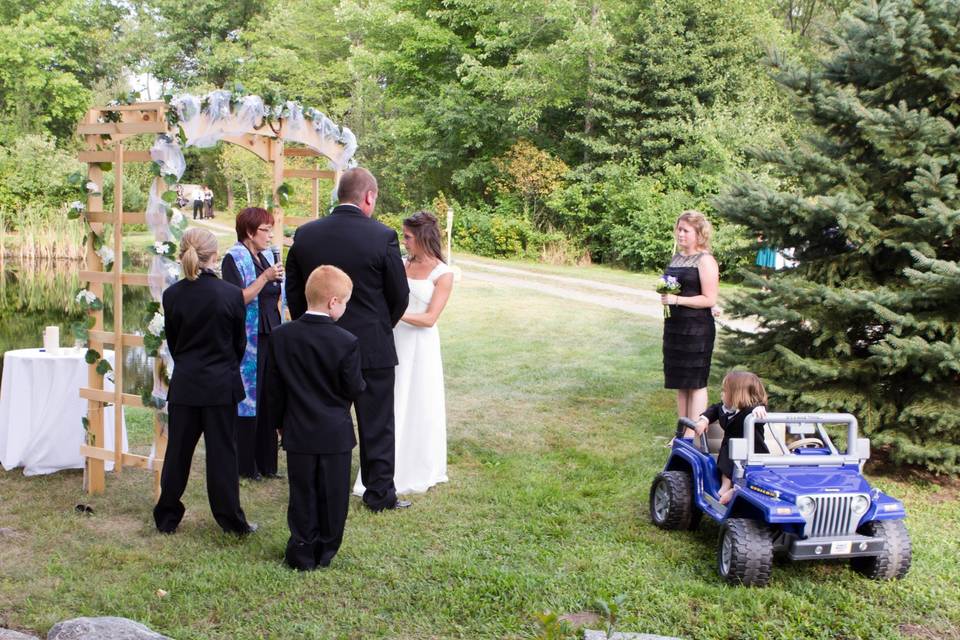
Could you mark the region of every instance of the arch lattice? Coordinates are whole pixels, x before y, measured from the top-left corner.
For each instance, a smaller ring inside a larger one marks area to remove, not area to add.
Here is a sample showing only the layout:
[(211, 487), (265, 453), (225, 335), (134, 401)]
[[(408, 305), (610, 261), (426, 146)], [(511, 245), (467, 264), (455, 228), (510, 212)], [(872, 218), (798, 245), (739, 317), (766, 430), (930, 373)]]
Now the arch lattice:
[[(272, 165), (275, 236), (286, 240), (285, 228), (298, 226), (318, 217), (320, 205), (319, 180), (332, 180), (335, 186), (356, 145), (352, 133), (335, 125), (316, 111), (312, 124), (303, 118), (299, 106), (289, 104), (278, 126), (264, 121), (262, 101), (253, 96), (262, 115), (259, 119), (221, 109), (219, 115), (212, 109), (176, 109), (180, 120), (175, 126), (169, 121), (170, 104), (159, 101), (91, 108), (76, 130), (85, 143), (78, 159), (88, 165), (87, 179), (101, 186), (105, 170), (114, 171), (113, 211), (104, 211), (102, 193), (88, 193), (85, 217), (94, 233), (103, 238), (104, 225), (112, 224), (113, 268), (107, 272), (95, 246), (94, 234), (89, 234), (86, 253), (87, 267), (80, 276), (92, 293), (102, 300), (105, 283), (113, 286), (113, 331), (105, 331), (103, 309), (91, 311), (94, 321), (89, 332), (89, 348), (102, 353), (106, 344), (113, 345), (115, 353), (114, 390), (104, 390), (104, 378), (91, 363), (86, 387), (80, 389), (80, 396), (88, 401), (88, 442), (80, 448), (85, 459), (84, 488), (91, 494), (105, 491), (105, 461), (113, 460), (115, 473), (121, 473), (124, 467), (136, 467), (154, 471), (154, 494), (159, 495), (159, 479), (166, 447), (165, 422), (155, 413), (153, 455), (147, 456), (122, 452), (123, 406), (144, 407), (142, 397), (123, 392), (123, 347), (144, 347), (144, 337), (123, 332), (123, 286), (151, 286), (149, 274), (124, 271), (123, 226), (148, 223), (148, 213), (123, 211), (123, 176), (126, 163), (154, 161), (150, 151), (126, 149), (125, 140), (142, 135), (168, 135), (172, 140), (185, 133), (188, 146), (202, 135), (206, 141), (223, 140), (245, 148)], [(312, 184), (312, 215), (303, 217), (284, 216), (278, 188), (289, 178), (308, 179)], [(286, 157), (326, 158), (332, 169), (284, 168)], [(104, 425), (103, 407), (114, 403), (114, 425)], [(104, 448), (105, 428), (114, 428), (114, 451)], [(167, 188), (161, 178), (155, 187), (161, 192)], [(157, 358), (155, 376), (157, 380), (161, 358)], [(200, 102), (190, 98), (195, 106)]]

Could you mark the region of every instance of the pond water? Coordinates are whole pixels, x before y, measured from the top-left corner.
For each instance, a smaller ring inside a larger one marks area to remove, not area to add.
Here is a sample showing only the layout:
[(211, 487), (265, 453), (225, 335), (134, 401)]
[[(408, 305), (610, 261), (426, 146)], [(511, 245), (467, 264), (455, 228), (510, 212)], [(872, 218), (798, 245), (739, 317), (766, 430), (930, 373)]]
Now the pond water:
[[(80, 280), (81, 263), (73, 261), (37, 261), (23, 262), (4, 260), (0, 274), (0, 358), (8, 350), (40, 347), (45, 326), (60, 326), (61, 347), (71, 347), (75, 343), (70, 325), (84, 316), (73, 298), (83, 284)], [(124, 392), (134, 393), (137, 386), (151, 384), (153, 364), (152, 359), (147, 357), (142, 347), (129, 347), (124, 349)], [(148, 288), (124, 286), (124, 331), (136, 334), (141, 328), (142, 318), (151, 299)], [(112, 286), (106, 284), (104, 295), (105, 310), (104, 317), (105, 330), (113, 330), (113, 303)], [(145, 266), (139, 269), (133, 264), (131, 270), (145, 271)]]

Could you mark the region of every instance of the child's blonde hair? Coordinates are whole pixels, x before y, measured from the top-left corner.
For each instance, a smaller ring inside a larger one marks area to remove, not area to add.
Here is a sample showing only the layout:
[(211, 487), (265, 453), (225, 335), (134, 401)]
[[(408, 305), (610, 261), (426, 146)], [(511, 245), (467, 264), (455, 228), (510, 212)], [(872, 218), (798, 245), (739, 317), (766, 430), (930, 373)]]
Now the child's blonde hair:
[(768, 401), (766, 390), (758, 376), (748, 371), (729, 371), (722, 380), (722, 387), (725, 402), (731, 407), (740, 410), (761, 405), (766, 405)]
[(185, 277), (189, 280), (197, 280), (202, 266), (210, 261), (213, 256), (217, 254), (218, 247), (216, 237), (209, 231), (199, 226), (186, 230), (181, 239), (179, 255)]
[(309, 307), (318, 307), (322, 306), (333, 297), (337, 297), (342, 301), (347, 299), (352, 294), (353, 284), (349, 276), (343, 270), (331, 265), (322, 265), (313, 270), (307, 280), (305, 287), (305, 293)]
[(678, 218), (675, 224), (675, 231), (680, 222), (684, 222), (690, 225), (695, 230), (697, 235), (698, 247), (708, 252), (710, 251), (710, 244), (713, 233), (713, 227), (711, 223), (704, 214), (696, 210), (684, 210)]

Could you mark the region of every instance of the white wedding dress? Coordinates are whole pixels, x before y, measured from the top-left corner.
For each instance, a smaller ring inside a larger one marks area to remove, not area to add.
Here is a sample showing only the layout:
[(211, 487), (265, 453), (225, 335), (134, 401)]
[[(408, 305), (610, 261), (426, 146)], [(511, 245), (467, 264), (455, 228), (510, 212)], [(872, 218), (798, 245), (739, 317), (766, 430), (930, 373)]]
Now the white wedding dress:
[[(399, 363), (395, 371), (394, 405), (395, 419), (395, 473), (394, 480), (397, 494), (420, 493), (441, 482), (447, 482), (447, 454), (444, 382), (438, 327), (417, 327), (401, 321), (394, 329), (394, 336)], [(437, 279), (451, 271), (449, 266), (441, 261), (424, 280), (408, 279), (410, 293), (407, 311), (411, 313), (422, 313), (426, 311), (432, 297)], [(363, 496), (364, 488), (359, 473), (352, 493)]]

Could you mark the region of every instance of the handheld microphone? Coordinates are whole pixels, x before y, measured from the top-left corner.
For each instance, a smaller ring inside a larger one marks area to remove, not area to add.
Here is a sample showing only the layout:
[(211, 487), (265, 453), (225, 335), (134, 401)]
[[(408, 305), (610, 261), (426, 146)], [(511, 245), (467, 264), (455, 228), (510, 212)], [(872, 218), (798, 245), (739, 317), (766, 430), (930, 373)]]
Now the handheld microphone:
[(277, 245), (271, 246), (271, 251), (273, 259), (273, 265), (280, 265), (280, 259), (281, 247)]

